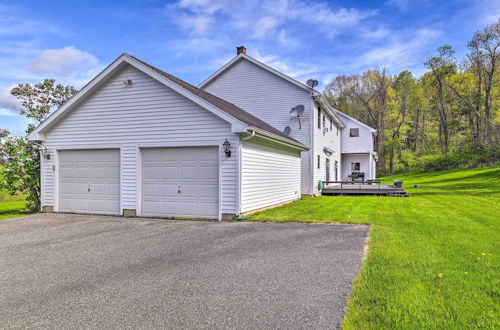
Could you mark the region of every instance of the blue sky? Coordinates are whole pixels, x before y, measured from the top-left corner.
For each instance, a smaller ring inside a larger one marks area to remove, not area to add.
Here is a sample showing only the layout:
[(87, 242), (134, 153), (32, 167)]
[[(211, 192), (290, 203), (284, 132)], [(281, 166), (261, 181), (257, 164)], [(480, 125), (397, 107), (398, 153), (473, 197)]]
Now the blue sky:
[(337, 75), (359, 73), (376, 66), (388, 68), (391, 74), (406, 69), (418, 76), (424, 72), (423, 62), (438, 46), (447, 43), (454, 47), (459, 58), (466, 53), (466, 45), (473, 33), (500, 18), (500, 1), (496, 0), (397, 0), (375, 1), (257, 0), (182, 0), (170, 1), (150, 0), (92, 1), (94, 0), (46, 1), (0, 1), (0, 128), (6, 128), (17, 134), (22, 134), (27, 122), (16, 113), (17, 102), (9, 95), (9, 89), (18, 82), (37, 82), (48, 76), (79, 88), (123, 52), (127, 52), (196, 85), (235, 55), (236, 45), (246, 45), (248, 54), (301, 81), (314, 77), (324, 84)]

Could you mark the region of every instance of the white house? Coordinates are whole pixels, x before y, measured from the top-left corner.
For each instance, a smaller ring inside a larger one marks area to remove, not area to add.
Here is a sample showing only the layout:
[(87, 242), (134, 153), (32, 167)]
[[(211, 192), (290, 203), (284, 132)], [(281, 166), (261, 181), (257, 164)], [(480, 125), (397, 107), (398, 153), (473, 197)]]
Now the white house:
[[(301, 194), (314, 195), (320, 193), (319, 181), (347, 180), (349, 172), (367, 169), (365, 179), (375, 179), (372, 135), (375, 130), (332, 108), (320, 93), (248, 56), (244, 47), (238, 47), (237, 56), (196, 87), (127, 54), (120, 56), (29, 135), (28, 139), (42, 141), (45, 149), (41, 167), (41, 203), (44, 211), (106, 214), (132, 216), (207, 218), (221, 219), (299, 199)], [(360, 129), (357, 139), (345, 137), (351, 127)], [(359, 170), (350, 163), (359, 163)]]
[[(351, 180), (352, 172), (363, 173), (365, 180), (375, 179), (375, 166), (372, 135), (376, 130), (331, 107), (321, 94), (305, 84), (295, 80), (247, 55), (245, 47), (241, 46), (237, 48), (237, 55), (198, 86), (203, 89), (235, 104), (280, 130), (284, 130), (287, 126), (291, 128), (289, 135), (310, 148), (302, 153), (302, 194), (312, 195), (320, 193), (318, 181), (330, 181)], [(300, 121), (294, 116), (290, 116), (290, 109), (302, 104), (305, 109)], [(355, 138), (349, 138), (350, 128), (358, 130), (360, 135)]]
[(41, 202), (44, 211), (163, 217), (223, 218), (300, 198), (301, 188), (301, 153), (308, 147), (233, 104), (180, 80), (129, 55), (124, 53), (31, 133), (29, 139), (42, 141), (46, 148), (41, 166)]
[(374, 138), (377, 132), (375, 129), (357, 120), (338, 110), (335, 111), (341, 119), (345, 126), (342, 132), (341, 136), (342, 180), (347, 181), (351, 180), (353, 173), (363, 173), (365, 180), (376, 179), (376, 163), (378, 156), (374, 149)]

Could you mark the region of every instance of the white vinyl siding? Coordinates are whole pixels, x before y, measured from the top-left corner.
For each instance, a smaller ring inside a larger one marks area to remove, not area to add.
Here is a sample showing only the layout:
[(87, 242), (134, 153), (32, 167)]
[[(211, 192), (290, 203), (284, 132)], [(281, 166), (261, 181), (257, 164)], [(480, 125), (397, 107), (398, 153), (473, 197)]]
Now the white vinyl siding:
[[(245, 59), (240, 59), (205, 86), (204, 89), (211, 93), (237, 105), (243, 109), (266, 122), (282, 132), (288, 125), (291, 129), (290, 136), (307, 146), (311, 146), (311, 93), (268, 71)], [(303, 194), (310, 193), (311, 179), (311, 154), (308, 150), (302, 153), (302, 185), (301, 190)], [(290, 110), (297, 105), (304, 105), (305, 109), (301, 119), (301, 130), (297, 118), (289, 115)]]
[(246, 212), (270, 206), (300, 198), (301, 172), (300, 152), (257, 138), (253, 138), (242, 142), (241, 161), (241, 212)]
[[(139, 155), (139, 148), (144, 147), (194, 146), (205, 145), (221, 145), (228, 138), (234, 157), (229, 158), (221, 157), (221, 213), (236, 213), (236, 154), (239, 138), (231, 132), (230, 124), (134, 68), (127, 65), (118, 72), (82, 102), (44, 135), (44, 141), (52, 155), (56, 150), (92, 148), (119, 148), (121, 152), (121, 175), (122, 193), (121, 200), (123, 209), (137, 209), (139, 205), (137, 201)], [(54, 205), (55, 195), (54, 189), (57, 161), (54, 157), (45, 161), (42, 169), (43, 181), (43, 205)], [(125, 80), (133, 80), (131, 85), (124, 85)]]
[[(337, 136), (336, 122), (333, 123), (333, 130), (330, 130), (330, 126), (329, 121), (331, 118), (325, 110), (321, 109), (321, 124), (319, 129), (316, 125), (313, 129), (314, 141), (314, 146), (313, 151), (315, 156), (314, 159), (314, 192), (319, 194), (318, 185), (318, 181), (322, 181), (326, 180), (326, 158), (330, 158), (330, 181), (335, 180), (335, 161), (338, 161), (338, 180), (341, 176), (341, 138), (338, 134)], [(325, 154), (324, 150), (325, 146), (334, 152), (329, 157)], [(314, 122), (317, 123), (319, 113), (317, 109), (314, 112)], [(326, 116), (324, 127), (323, 125), (323, 116)], [(320, 155), (319, 159), (320, 161), (318, 169), (318, 155)]]

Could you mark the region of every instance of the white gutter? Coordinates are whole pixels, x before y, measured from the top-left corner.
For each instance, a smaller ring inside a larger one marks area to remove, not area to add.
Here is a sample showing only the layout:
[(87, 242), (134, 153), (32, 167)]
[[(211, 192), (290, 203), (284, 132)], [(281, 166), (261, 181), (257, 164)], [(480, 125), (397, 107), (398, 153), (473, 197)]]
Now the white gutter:
[(299, 149), (300, 150), (307, 150), (310, 148), (303, 144), (298, 142), (291, 141), (291, 140), (272, 133), (266, 131), (255, 127), (250, 127), (249, 130), (250, 131), (254, 132), (254, 134), (258, 134), (259, 136), (272, 141), (278, 143)]

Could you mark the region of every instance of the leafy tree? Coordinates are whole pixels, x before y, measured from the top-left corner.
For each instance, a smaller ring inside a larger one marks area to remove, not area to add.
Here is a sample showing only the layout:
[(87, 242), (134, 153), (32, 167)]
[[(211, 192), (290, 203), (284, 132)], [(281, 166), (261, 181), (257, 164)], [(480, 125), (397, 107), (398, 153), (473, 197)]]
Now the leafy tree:
[[(21, 193), (26, 195), (27, 203), (27, 208), (31, 210), (39, 210), (40, 204), (40, 158), (41, 142), (28, 141), (26, 137), (20, 137), (12, 136), (9, 131), (0, 128), (0, 167), (2, 171), (0, 178), (0, 189), (6, 190), (13, 195)], [(48, 117), (51, 111), (60, 106), (77, 92), (73, 87), (56, 84), (54, 79), (46, 79), (42, 82), (37, 84), (23, 83), (19, 84), (11, 90), (11, 94), (15, 96), (19, 101), (21, 105), (20, 113), (24, 116), (35, 121), (27, 127), (26, 134), (30, 133), (35, 127)]]

